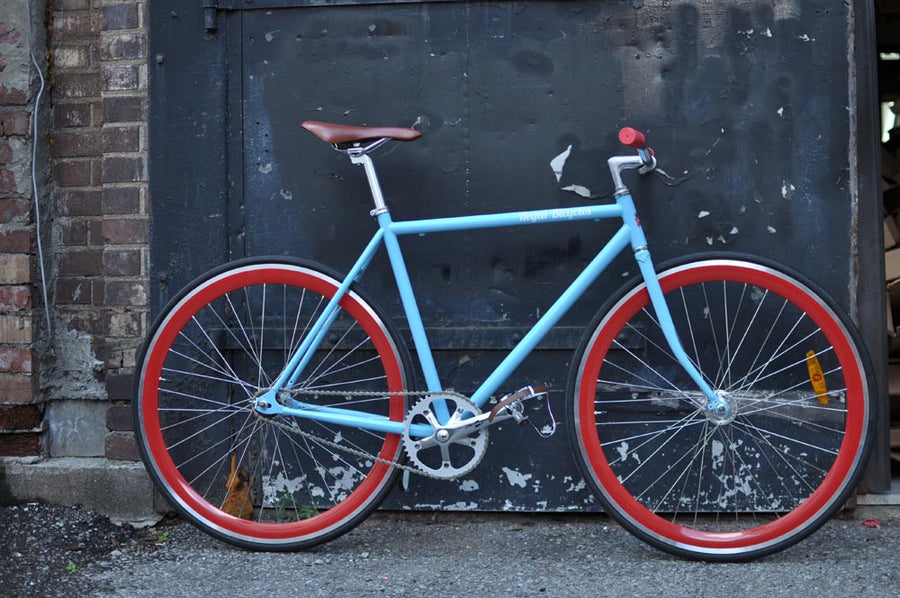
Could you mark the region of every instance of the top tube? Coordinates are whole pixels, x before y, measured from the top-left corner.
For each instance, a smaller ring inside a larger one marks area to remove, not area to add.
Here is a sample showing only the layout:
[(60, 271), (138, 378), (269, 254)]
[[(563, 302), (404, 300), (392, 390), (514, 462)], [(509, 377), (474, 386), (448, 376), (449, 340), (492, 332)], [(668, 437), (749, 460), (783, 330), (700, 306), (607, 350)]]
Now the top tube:
[(396, 235), (421, 234), (500, 227), (523, 226), (555, 222), (594, 220), (622, 217), (624, 212), (619, 204), (605, 204), (593, 206), (582, 206), (541, 210), (487, 214), (396, 222), (389, 219), (378, 219), (381, 226), (386, 226)]

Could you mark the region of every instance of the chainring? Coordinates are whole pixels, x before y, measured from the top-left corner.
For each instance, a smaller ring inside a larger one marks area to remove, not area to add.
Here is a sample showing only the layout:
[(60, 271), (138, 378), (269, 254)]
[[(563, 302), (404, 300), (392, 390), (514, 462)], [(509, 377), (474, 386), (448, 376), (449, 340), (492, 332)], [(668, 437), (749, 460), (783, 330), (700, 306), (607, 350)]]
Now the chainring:
[[(487, 449), (488, 432), (486, 427), (465, 435), (453, 434), (454, 426), (460, 424), (465, 420), (481, 415), (481, 410), (467, 398), (455, 393), (442, 394), (438, 393), (423, 398), (416, 402), (407, 414), (403, 437), (403, 446), (410, 463), (427, 476), (442, 479), (454, 479), (466, 474), (475, 468), (481, 461)], [(411, 425), (424, 424), (431, 426), (434, 430), (433, 434), (427, 437), (412, 437), (410, 433)], [(435, 411), (436, 403), (443, 401), (451, 415), (445, 425), (441, 426)]]

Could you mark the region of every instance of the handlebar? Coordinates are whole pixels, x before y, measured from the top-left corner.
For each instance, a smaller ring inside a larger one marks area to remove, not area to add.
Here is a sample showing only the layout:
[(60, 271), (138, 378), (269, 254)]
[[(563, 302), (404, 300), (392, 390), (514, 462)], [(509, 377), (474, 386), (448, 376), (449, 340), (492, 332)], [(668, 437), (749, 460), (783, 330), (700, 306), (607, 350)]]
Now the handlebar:
[(642, 132), (630, 127), (624, 127), (619, 132), (618, 138), (621, 143), (637, 150), (637, 152), (643, 164), (640, 173), (643, 174), (656, 168), (655, 152), (649, 146), (645, 146), (646, 140), (645, 136)]
[(630, 127), (624, 127), (619, 131), (618, 138), (621, 143), (636, 149), (642, 149), (645, 143), (645, 135), (639, 131)]
[(607, 160), (617, 192), (627, 191), (622, 181), (621, 175), (624, 170), (637, 169), (640, 175), (655, 170), (657, 164), (654, 152), (650, 147), (645, 147), (646, 140), (644, 134), (637, 130), (630, 127), (620, 129), (618, 137), (621, 143), (637, 150), (637, 156), (614, 156)]

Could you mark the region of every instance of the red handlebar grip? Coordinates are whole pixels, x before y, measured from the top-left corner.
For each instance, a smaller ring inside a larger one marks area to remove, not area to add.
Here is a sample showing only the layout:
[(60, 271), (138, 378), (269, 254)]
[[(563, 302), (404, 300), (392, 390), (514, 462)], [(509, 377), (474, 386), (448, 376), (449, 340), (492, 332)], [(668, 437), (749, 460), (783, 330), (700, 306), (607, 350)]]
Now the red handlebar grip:
[(638, 149), (640, 149), (644, 146), (645, 138), (644, 134), (637, 130), (629, 127), (625, 127), (620, 130), (619, 137), (620, 142), (628, 146)]

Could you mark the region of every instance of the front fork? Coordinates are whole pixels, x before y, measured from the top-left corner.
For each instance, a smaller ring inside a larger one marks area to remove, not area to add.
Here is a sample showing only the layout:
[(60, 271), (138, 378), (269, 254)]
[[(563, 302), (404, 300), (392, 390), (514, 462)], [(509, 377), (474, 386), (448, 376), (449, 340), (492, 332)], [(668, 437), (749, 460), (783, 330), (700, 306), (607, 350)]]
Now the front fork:
[(697, 405), (720, 418), (726, 418), (730, 413), (730, 408), (727, 402), (712, 389), (685, 351), (675, 327), (650, 255), (640, 221), (636, 213), (630, 192), (622, 185), (616, 193), (616, 200), (623, 211), (623, 217), (631, 232), (631, 242), (635, 258), (648, 292), (659, 325), (673, 355), (706, 398), (706, 405)]

